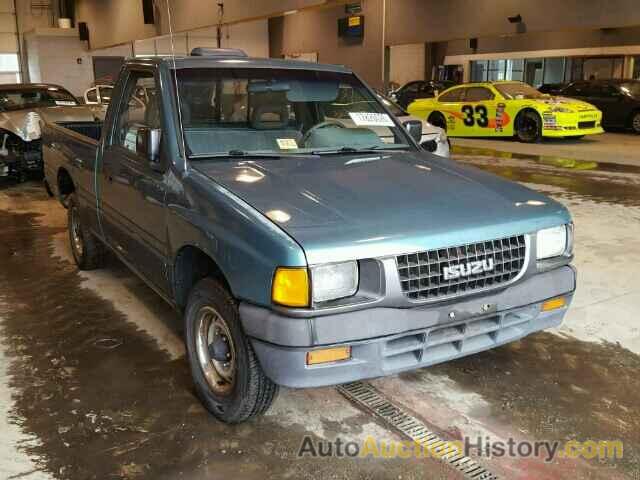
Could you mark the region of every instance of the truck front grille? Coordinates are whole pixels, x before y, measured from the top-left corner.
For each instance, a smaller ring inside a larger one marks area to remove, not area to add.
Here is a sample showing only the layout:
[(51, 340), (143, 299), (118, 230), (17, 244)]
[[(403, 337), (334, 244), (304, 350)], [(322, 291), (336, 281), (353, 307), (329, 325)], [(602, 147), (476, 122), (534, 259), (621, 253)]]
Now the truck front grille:
[[(512, 281), (524, 270), (527, 248), (524, 234), (500, 239), (397, 256), (396, 259), (402, 290), (405, 296), (412, 300), (422, 301), (435, 300), (472, 293), (476, 291), (499, 287)], [(454, 271), (462, 268), (461, 274), (456, 278), (446, 278), (445, 270)], [(483, 262), (480, 268), (474, 268), (473, 262)]]

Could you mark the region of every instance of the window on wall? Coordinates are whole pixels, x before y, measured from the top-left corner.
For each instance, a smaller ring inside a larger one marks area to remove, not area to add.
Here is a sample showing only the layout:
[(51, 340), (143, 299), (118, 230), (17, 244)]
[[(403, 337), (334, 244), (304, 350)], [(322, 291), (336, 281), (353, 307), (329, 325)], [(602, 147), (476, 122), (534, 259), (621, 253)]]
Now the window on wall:
[(564, 79), (565, 58), (562, 57), (558, 58), (546, 58), (544, 61), (544, 65), (543, 84), (554, 84), (563, 83)]
[(17, 54), (0, 54), (0, 84), (21, 83), (19, 63)]
[(636, 79), (640, 79), (640, 56), (637, 56), (633, 58), (633, 78)]
[(471, 61), (471, 81), (478, 82), (486, 81), (487, 77), (486, 78), (488, 61), (484, 60), (479, 61)]
[(524, 68), (524, 60), (520, 59), (504, 59), (502, 60), (483, 60), (471, 62), (471, 81), (479, 82), (486, 81), (509, 80), (523, 80)]

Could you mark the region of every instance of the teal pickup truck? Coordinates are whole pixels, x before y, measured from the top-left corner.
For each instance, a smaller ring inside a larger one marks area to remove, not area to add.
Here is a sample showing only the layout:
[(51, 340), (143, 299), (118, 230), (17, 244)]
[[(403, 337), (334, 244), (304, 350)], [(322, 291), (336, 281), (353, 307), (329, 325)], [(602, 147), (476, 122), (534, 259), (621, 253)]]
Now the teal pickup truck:
[[(138, 58), (126, 61), (114, 91), (104, 123), (48, 123), (42, 128), (46, 183), (68, 209), (70, 245), (79, 269), (99, 268), (108, 248), (184, 316), (188, 358), (198, 394), (214, 416), (233, 424), (265, 412), (275, 397), (278, 386), (307, 387), (337, 384), (415, 369), (479, 352), (560, 324), (575, 291), (576, 275), (571, 265), (573, 226), (568, 210), (551, 199), (516, 184), (431, 154), (420, 146), (421, 122), (400, 122), (354, 73), (346, 67), (254, 58), (232, 50), (198, 50), (185, 58)], [(351, 102), (339, 102), (338, 95), (348, 90)], [(148, 94), (142, 103), (135, 94), (142, 89)]]

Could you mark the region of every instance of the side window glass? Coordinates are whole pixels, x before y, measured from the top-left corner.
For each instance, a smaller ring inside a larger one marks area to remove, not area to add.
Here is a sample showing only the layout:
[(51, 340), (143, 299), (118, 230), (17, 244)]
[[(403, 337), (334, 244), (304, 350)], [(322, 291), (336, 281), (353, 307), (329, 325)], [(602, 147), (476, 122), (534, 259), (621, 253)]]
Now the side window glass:
[(161, 127), (160, 116), (160, 110), (155, 95), (150, 95), (145, 102), (140, 95), (140, 90), (155, 92), (156, 84), (152, 73), (144, 72), (132, 72), (127, 81), (117, 120), (114, 144), (119, 145), (137, 154), (137, 138), (138, 130), (143, 127), (157, 129)]
[(458, 88), (447, 92), (441, 95), (438, 99), (439, 102), (457, 102), (461, 101), (464, 92), (464, 88)]
[(110, 103), (113, 89), (112, 87), (101, 87), (99, 88), (100, 94), (100, 99), (102, 104), (108, 104)]
[(473, 102), (486, 101), (493, 100), (494, 95), (489, 89), (482, 87), (471, 87), (466, 89), (465, 97), (465, 101), (469, 102)]
[(93, 89), (88, 90), (86, 96), (87, 102), (96, 103), (98, 102), (97, 97), (97, 89), (95, 88), (91, 88)]
[(416, 82), (410, 84), (405, 87), (404, 91), (408, 93), (417, 93), (419, 89), (420, 85), (420, 83)]

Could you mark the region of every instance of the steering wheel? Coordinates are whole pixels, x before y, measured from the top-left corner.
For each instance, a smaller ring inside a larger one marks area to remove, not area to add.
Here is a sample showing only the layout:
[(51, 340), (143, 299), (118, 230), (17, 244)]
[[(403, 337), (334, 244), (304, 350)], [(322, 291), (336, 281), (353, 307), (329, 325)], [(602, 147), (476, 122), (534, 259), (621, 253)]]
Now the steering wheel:
[(345, 128), (344, 124), (338, 121), (334, 120), (327, 120), (319, 123), (310, 128), (303, 136), (300, 142), (305, 147), (307, 142), (312, 133), (318, 130), (329, 127), (341, 128)]

